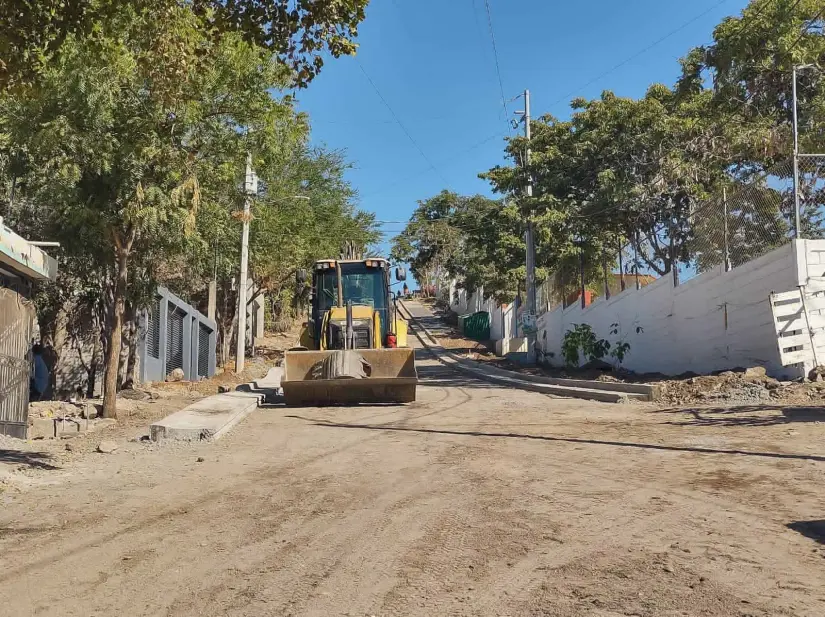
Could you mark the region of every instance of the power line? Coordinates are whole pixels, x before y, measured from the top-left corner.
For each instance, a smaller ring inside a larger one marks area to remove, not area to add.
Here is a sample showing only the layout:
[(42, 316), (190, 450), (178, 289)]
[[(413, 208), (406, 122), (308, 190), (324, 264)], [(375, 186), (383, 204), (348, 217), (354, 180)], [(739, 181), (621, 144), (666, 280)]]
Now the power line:
[(376, 93), (379, 98), (386, 107), (395, 120), (395, 121), (418, 151), (422, 157), (439, 176), (446, 186), (450, 184), (435, 166), (404, 125), (398, 116), (382, 94), (375, 83), (366, 71), (360, 62), (356, 57), (356, 62), (364, 75)]
[[(505, 131), (500, 131), (491, 135), (461, 151), (457, 152), (450, 156), (451, 160), (443, 162), (442, 164), (451, 164), (458, 157), (474, 150), (482, 146), (496, 138), (503, 137), (508, 133)], [(409, 176), (402, 178), (396, 180), (375, 191), (371, 191), (361, 197), (371, 197), (382, 193), (398, 185), (416, 178), (436, 168), (432, 167), (428, 168), (415, 173)]]
[(484, 0), (485, 4), (489, 29), (494, 55), (496, 72), (500, 89), (500, 93), (503, 107), (505, 114), (505, 122), (507, 122), (509, 114), (507, 108), (507, 104), (501, 75), (499, 59), (493, 27), (490, 5), (488, 0)]
[[(751, 20), (753, 23), (764, 11), (768, 5), (772, 3), (772, 0), (764, 0), (761, 5), (756, 8)], [(735, 37), (741, 37), (750, 25), (743, 16), (740, 22), (740, 30), (736, 33)], [(793, 7), (791, 7), (790, 11), (793, 11), (798, 5), (802, 0), (797, 0)]]
[(562, 97), (552, 103), (551, 106), (555, 105), (569, 99), (577, 93), (593, 84), (639, 57), (707, 15), (730, 0), (721, 0), (711, 7), (655, 41), (643, 49), (627, 58), (601, 74), (594, 78)]
[(793, 50), (796, 46), (808, 32), (811, 27), (817, 20), (822, 18), (825, 14), (825, 6), (815, 16), (808, 21), (807, 25), (804, 26), (799, 36), (790, 46), (787, 51), (789, 52)]

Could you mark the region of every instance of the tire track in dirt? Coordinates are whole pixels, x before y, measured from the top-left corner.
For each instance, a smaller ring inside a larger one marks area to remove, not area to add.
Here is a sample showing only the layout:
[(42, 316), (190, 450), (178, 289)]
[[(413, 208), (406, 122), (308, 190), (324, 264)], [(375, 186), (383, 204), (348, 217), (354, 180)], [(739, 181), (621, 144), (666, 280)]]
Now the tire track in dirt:
[[(526, 465), (526, 469), (550, 468), (565, 478), (566, 484), (589, 488), (577, 491), (576, 498), (555, 504), (555, 510), (566, 513), (563, 528), (570, 539), (575, 539), (573, 546), (553, 546), (555, 563), (581, 558), (583, 554), (595, 558), (609, 547), (619, 554), (637, 545), (636, 537), (654, 543), (658, 540), (663, 547), (670, 544), (669, 538), (660, 530), (672, 527), (679, 519), (685, 533), (691, 532), (696, 538), (706, 537), (707, 522), (703, 525), (698, 519), (712, 520), (714, 516), (722, 529), (735, 518), (742, 529), (746, 530), (745, 539), (751, 539), (756, 530), (762, 529), (766, 538), (774, 538), (777, 531), (766, 524), (763, 513), (739, 507), (728, 501), (662, 487), (660, 478), (649, 481), (628, 480), (626, 475), (609, 475), (596, 473), (571, 463), (557, 464), (548, 456), (544, 456), (540, 463)], [(621, 507), (608, 501), (580, 512), (582, 496), (592, 495), (595, 485), (615, 495), (625, 494)], [(491, 584), (508, 589), (517, 588), (519, 581), (529, 580), (533, 564), (525, 563), (523, 567), (514, 569), (511, 576), (500, 577)], [(513, 465), (524, 464), (524, 451), (520, 450), (518, 456), (500, 447), (494, 456), (504, 463), (509, 458)], [(651, 513), (648, 498), (652, 492), (659, 500), (663, 494), (672, 498), (673, 502), (661, 501), (652, 502), (662, 511)], [(787, 577), (795, 577), (799, 583), (809, 578), (804, 567), (787, 572)], [(743, 596), (737, 587), (728, 587), (727, 592), (738, 601)], [(569, 520), (575, 514), (587, 516), (576, 526), (571, 526)], [(784, 540), (771, 540), (775, 550), (787, 550)], [(690, 562), (680, 550), (674, 550), (677, 563)], [(518, 495), (513, 495), (513, 499), (532, 500), (535, 495), (525, 494), (522, 489)], [(611, 521), (610, 525), (603, 525), (594, 534), (593, 521)], [(822, 559), (815, 556), (808, 561), (812, 565), (819, 565)], [(814, 595), (821, 595), (813, 584), (807, 588)], [(582, 550), (580, 542), (585, 539), (590, 548)], [(770, 564), (763, 559), (760, 566), (770, 568)], [(749, 582), (745, 576), (739, 583), (744, 586)], [(760, 540), (760, 547), (764, 547), (765, 540)], [(800, 548), (805, 542), (798, 540)], [(739, 563), (743, 562), (740, 551)]]
[[(334, 450), (303, 457), (286, 464), (270, 468), (252, 470), (242, 475), (246, 482), (234, 486), (233, 490), (218, 489), (180, 506), (175, 506), (133, 524), (118, 528), (108, 533), (96, 533), (85, 542), (55, 552), (51, 551), (47, 556), (4, 573), (0, 580), (7, 581), (26, 575), (42, 567), (52, 567), (59, 562), (79, 559), (90, 550), (98, 554), (106, 549), (107, 545), (128, 546), (130, 537), (144, 535), (147, 531), (161, 544), (164, 537), (173, 537), (185, 533), (187, 529), (209, 526), (209, 521), (219, 519), (223, 510), (231, 509), (231, 505), (248, 499), (250, 491), (260, 482), (277, 481), (288, 476), (294, 484), (295, 473), (334, 456), (341, 456), (351, 450), (361, 447), (367, 442), (380, 439), (381, 435), (377, 434), (358, 439), (342, 447), (337, 445)], [(414, 421), (419, 417), (432, 415), (446, 409), (453, 409), (467, 402), (470, 398), (464, 394), (456, 401), (457, 393), (443, 388), (445, 394), (436, 409), (402, 419), (405, 421)], [(295, 507), (283, 511), (283, 515), (276, 520), (268, 519), (266, 528), (268, 533), (276, 529), (308, 503), (297, 503)], [(324, 487), (314, 482), (311, 486), (294, 485), (293, 489), (309, 493), (318, 491)], [(62, 533), (69, 527), (68, 523), (58, 529)], [(258, 537), (253, 533), (251, 537), (252, 543)], [(99, 584), (101, 580), (95, 580), (93, 584)], [(161, 564), (152, 564), (154, 569)]]
[[(144, 530), (174, 517), (187, 516), (191, 511), (199, 511), (208, 503), (225, 495), (225, 490), (222, 488), (209, 492), (189, 502), (184, 506), (172, 506), (161, 512), (109, 533), (90, 539), (64, 554), (54, 554), (29, 564), (0, 573), (0, 584), (17, 576), (25, 574), (44, 565), (49, 565), (60, 559), (73, 556), (75, 552), (87, 550), (123, 535), (140, 533)], [(80, 527), (88, 529), (107, 520), (107, 515), (97, 513), (90, 517), (86, 514), (72, 519), (65, 519), (58, 525), (13, 526), (9, 525), (2, 528), (0, 540), (10, 540), (16, 535), (24, 534), (33, 536), (47, 534), (53, 537), (69, 533)], [(267, 471), (267, 476), (273, 478), (292, 474), (297, 469), (309, 466), (362, 445), (366, 442), (380, 439), (381, 434), (366, 436), (343, 447), (302, 458)], [(468, 402), (466, 394), (460, 402), (452, 402), (448, 400), (456, 396), (451, 389), (439, 387), (445, 395), (442, 399), (435, 401), (436, 409), (405, 419), (406, 422), (448, 411)], [(252, 470), (242, 475), (247, 480), (236, 489), (241, 494), (251, 486), (259, 481), (259, 470)], [(9, 555), (14, 546), (4, 546), (4, 555)], [(371, 417), (379, 417), (394, 412), (386, 411)], [(388, 422), (388, 428), (398, 422)]]

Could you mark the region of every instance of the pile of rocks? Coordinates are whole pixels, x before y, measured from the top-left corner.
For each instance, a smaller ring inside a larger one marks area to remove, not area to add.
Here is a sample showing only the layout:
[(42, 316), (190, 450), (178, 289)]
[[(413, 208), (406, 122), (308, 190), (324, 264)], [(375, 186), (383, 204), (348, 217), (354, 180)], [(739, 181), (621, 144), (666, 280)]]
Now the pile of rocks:
[(724, 371), (715, 375), (697, 376), (679, 380), (665, 380), (660, 383), (662, 401), (673, 404), (709, 403), (720, 402), (736, 404), (758, 403), (782, 398), (785, 389), (792, 386), (794, 382), (781, 382), (767, 375), (764, 367), (753, 367), (732, 371)]
[(91, 401), (74, 402), (76, 401), (38, 401), (30, 403), (29, 408), (29, 418), (72, 418), (76, 417), (84, 419), (92, 419), (99, 416), (103, 405), (99, 402)]

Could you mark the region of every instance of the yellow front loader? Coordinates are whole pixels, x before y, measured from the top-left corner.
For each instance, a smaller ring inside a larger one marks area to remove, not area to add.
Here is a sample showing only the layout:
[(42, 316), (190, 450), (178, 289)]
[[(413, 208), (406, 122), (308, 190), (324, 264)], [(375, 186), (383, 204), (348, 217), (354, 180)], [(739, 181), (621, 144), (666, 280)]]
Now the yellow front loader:
[[(287, 351), (284, 362), (284, 373), (281, 384), (287, 404), (315, 406), (364, 403), (404, 403), (415, 401), (417, 379), (414, 351), (407, 346), (408, 326), (396, 309), (390, 281), (390, 266), (384, 258), (321, 260), (314, 264), (311, 276), (311, 301), (310, 316), (301, 333), (300, 350)], [(402, 268), (396, 268), (396, 278), (399, 282), (407, 277)], [(309, 276), (303, 271), (298, 273), (298, 282), (305, 284)]]

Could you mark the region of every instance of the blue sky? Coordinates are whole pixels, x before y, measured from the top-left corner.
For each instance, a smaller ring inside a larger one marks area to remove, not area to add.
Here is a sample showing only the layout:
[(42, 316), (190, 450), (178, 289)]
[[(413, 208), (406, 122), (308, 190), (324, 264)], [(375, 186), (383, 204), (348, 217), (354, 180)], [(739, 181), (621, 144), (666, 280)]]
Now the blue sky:
[[(487, 183), (477, 178), (478, 173), (503, 162), (504, 137), (514, 132), (507, 124), (522, 102), (508, 102), (505, 118), (484, 0), (372, 0), (360, 30), (358, 58), (329, 59), (320, 76), (299, 97), (299, 109), (310, 114), (314, 142), (335, 149), (344, 149), (355, 168), (347, 175), (360, 195), (360, 208), (375, 212), (381, 220), (406, 221), (418, 202), (446, 188), (465, 194), (490, 193)], [(694, 46), (710, 42), (713, 27), (727, 15), (739, 15), (748, 0), (580, 0), (489, 0), (504, 93), (508, 101), (529, 87), (534, 117), (547, 112), (562, 118), (569, 116), (569, 99), (578, 96), (593, 98), (608, 88), (622, 96), (641, 96), (652, 82), (673, 83), (679, 74), (678, 59)], [(403, 224), (384, 225), (387, 241)], [(402, 124), (403, 130), (371, 84), (370, 78)]]

